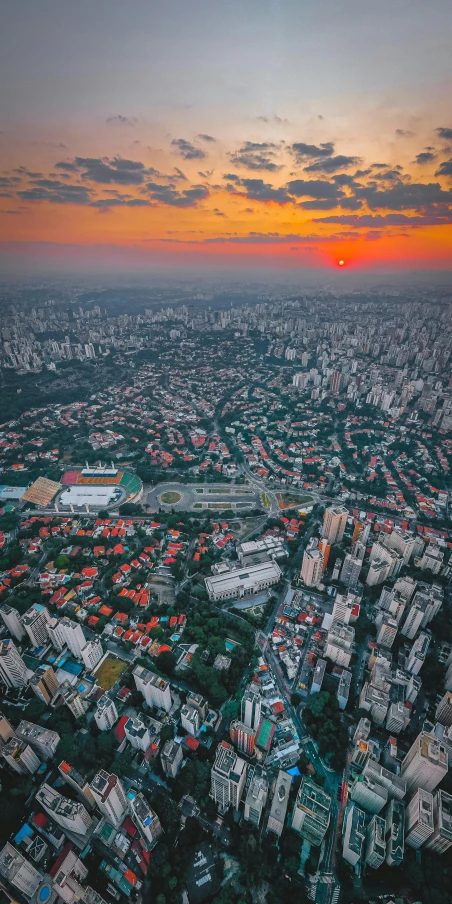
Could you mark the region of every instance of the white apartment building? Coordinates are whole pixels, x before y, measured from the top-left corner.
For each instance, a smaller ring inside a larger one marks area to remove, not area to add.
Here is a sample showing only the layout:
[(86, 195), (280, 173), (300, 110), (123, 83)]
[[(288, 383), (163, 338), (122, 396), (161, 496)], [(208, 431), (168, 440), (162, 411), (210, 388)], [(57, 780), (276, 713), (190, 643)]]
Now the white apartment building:
[(386, 804), (389, 796), (388, 791), (385, 787), (363, 772), (363, 773), (356, 777), (353, 783), (350, 795), (351, 799), (361, 807), (373, 814), (378, 814)]
[(91, 781), (90, 790), (98, 808), (109, 824), (118, 828), (127, 814), (128, 808), (128, 800), (122, 784), (116, 775), (107, 773), (105, 770), (100, 770)]
[(94, 718), (99, 729), (102, 731), (108, 730), (114, 727), (118, 719), (118, 713), (114, 701), (105, 693), (98, 701), (96, 710), (94, 713)]
[(339, 506), (330, 506), (325, 511), (322, 532), (322, 537), (327, 540), (330, 545), (341, 542), (344, 534), (349, 513), (347, 509)]
[(151, 744), (151, 737), (149, 729), (139, 714), (134, 717), (129, 719), (124, 725), (125, 734), (127, 739), (134, 749), (141, 750), (143, 753), (147, 751)]
[(432, 834), (428, 839), (426, 843), (426, 847), (438, 854), (442, 854), (452, 846), (452, 796), (438, 788), (433, 795), (433, 814), (434, 830)]
[(60, 620), (52, 616), (46, 626), (48, 638), (54, 648), (61, 651), (65, 645), (65, 639), (63, 630), (60, 626)]
[(358, 806), (352, 805), (347, 811), (343, 826), (343, 844), (342, 855), (345, 860), (353, 866), (357, 864), (361, 858), (364, 843), (366, 836), (366, 815)]
[(430, 637), (428, 634), (421, 632), (414, 642), (409, 655), (406, 667), (409, 672), (414, 675), (418, 675), (422, 666), (424, 663), (428, 650), (430, 642)]
[(64, 797), (46, 783), (39, 788), (36, 796), (36, 800), (58, 825), (63, 829), (85, 837), (92, 824), (92, 819), (83, 804), (75, 802)]
[(5, 640), (0, 640), (0, 680), (4, 681), (8, 688), (18, 688), (27, 685), (27, 668), (13, 641), (10, 638)]
[(182, 707), (180, 716), (183, 729), (193, 736), (197, 735), (200, 729), (201, 723), (199, 712), (194, 706), (186, 703)]
[(134, 669), (133, 674), (137, 689), (142, 693), (149, 707), (155, 707), (169, 712), (172, 705), (170, 687), (169, 683), (159, 676), (145, 668), (141, 666), (138, 666)]
[(43, 882), (44, 876), (13, 846), (8, 841), (0, 853), (0, 875), (4, 878), (28, 900), (32, 899), (36, 894), (40, 886)]
[(15, 736), (20, 739), (27, 742), (37, 752), (41, 759), (46, 761), (53, 756), (60, 740), (60, 737), (57, 732), (42, 727), (22, 719), (15, 731)]
[(300, 834), (303, 839), (315, 846), (320, 846), (327, 832), (330, 820), (331, 804), (331, 796), (309, 778), (303, 777), (298, 793), (292, 816), (292, 828)]
[(74, 656), (76, 659), (82, 659), (81, 652), (87, 643), (82, 627), (79, 623), (73, 621), (67, 617), (62, 617), (59, 622), (59, 628), (65, 644)]
[(355, 632), (354, 628), (338, 622), (333, 624), (328, 634), (325, 656), (336, 664), (348, 668), (353, 651)]
[(26, 633), (19, 615), (18, 611), (5, 603), (0, 608), (0, 615), (9, 632), (14, 636), (16, 640), (21, 641)]
[(406, 614), (405, 620), (401, 629), (401, 634), (412, 640), (414, 639), (423, 622), (427, 607), (427, 601), (420, 597), (417, 592)]
[(170, 740), (165, 743), (161, 752), (161, 762), (165, 775), (175, 779), (183, 761), (183, 754), (181, 745), (174, 740)]
[(418, 787), (406, 808), (405, 825), (405, 839), (407, 844), (416, 849), (420, 848), (434, 832), (433, 805), (433, 795), (429, 792), (420, 787)]
[(72, 687), (69, 683), (65, 682), (59, 687), (59, 692), (64, 702), (76, 719), (83, 717), (88, 709), (88, 705), (82, 696), (76, 688)]
[(448, 770), (448, 754), (445, 745), (433, 734), (421, 732), (412, 745), (402, 762), (401, 769), (401, 777), (406, 781), (408, 794), (414, 789), (420, 787), (431, 793), (445, 776)]
[(155, 846), (163, 831), (160, 821), (157, 815), (151, 808), (141, 792), (133, 796), (128, 794), (130, 815), (139, 832), (146, 842), (150, 851)]
[(49, 613), (46, 607), (37, 603), (30, 607), (21, 619), (26, 632), (33, 647), (36, 648), (46, 644), (48, 640), (47, 626), (51, 618)]
[(87, 670), (92, 671), (100, 661), (103, 655), (103, 648), (100, 639), (95, 639), (87, 642), (81, 650), (81, 658)]
[(253, 730), (257, 730), (261, 720), (261, 698), (259, 693), (252, 688), (250, 686), (245, 692), (242, 698), (241, 705), (241, 720), (244, 725)]
[(231, 805), (237, 810), (245, 787), (247, 767), (246, 762), (237, 756), (231, 744), (223, 740), (217, 747), (215, 762), (211, 771), (211, 788), (210, 795), (217, 805), (220, 813), (224, 813)]
[(31, 775), (35, 773), (41, 764), (41, 762), (30, 746), (16, 737), (11, 737), (7, 742), (0, 750), (1, 755), (12, 769), (18, 773), (24, 775)]
[(375, 814), (370, 821), (367, 829), (365, 854), (364, 858), (367, 865), (375, 869), (380, 867), (384, 863), (386, 852), (385, 829), (385, 819)]

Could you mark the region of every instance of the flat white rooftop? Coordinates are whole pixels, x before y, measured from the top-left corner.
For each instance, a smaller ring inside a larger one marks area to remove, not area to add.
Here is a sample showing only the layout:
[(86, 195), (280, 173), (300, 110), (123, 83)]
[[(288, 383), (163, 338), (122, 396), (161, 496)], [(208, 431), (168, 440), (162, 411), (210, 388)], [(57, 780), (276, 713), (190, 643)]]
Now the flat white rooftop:
[(60, 505), (67, 506), (71, 505), (80, 506), (87, 505), (97, 507), (101, 507), (108, 504), (114, 497), (119, 498), (117, 486), (102, 486), (76, 485), (69, 487), (62, 492), (59, 499)]

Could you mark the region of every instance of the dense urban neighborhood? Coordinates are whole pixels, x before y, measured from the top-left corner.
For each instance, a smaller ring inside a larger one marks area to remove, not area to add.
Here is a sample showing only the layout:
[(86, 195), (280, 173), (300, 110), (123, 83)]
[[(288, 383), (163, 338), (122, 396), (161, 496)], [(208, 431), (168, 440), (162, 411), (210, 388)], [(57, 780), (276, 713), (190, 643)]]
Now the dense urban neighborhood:
[(134, 904), (254, 904), (391, 902), (441, 904), (452, 900), (452, 538), (450, 469), (452, 465), (451, 291), (386, 288), (351, 290), (211, 284), (192, 280), (146, 290), (50, 287), (2, 289), (0, 459), (0, 904), (112, 904), (129, 900)]

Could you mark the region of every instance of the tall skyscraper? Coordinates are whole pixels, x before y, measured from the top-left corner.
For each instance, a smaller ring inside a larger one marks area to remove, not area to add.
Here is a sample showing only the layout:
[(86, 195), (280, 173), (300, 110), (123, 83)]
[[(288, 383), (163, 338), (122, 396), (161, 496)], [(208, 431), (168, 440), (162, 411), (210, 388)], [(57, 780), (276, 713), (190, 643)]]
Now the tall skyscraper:
[(232, 721), (230, 725), (230, 737), (233, 744), (239, 752), (252, 756), (254, 752), (255, 744), (255, 732), (253, 729), (249, 728), (239, 721)]
[(406, 844), (416, 849), (422, 846), (427, 839), (432, 835), (434, 830), (433, 811), (433, 796), (430, 792), (418, 787), (406, 808), (405, 831)]
[(318, 586), (322, 579), (323, 567), (323, 559), (321, 551), (315, 547), (309, 547), (304, 552), (301, 571), (301, 577), (306, 586)]
[(442, 854), (452, 846), (452, 796), (438, 788), (433, 795), (433, 812), (434, 830), (432, 834), (428, 839), (426, 843), (426, 847), (438, 854)]
[(330, 822), (331, 796), (309, 778), (303, 777), (292, 816), (292, 828), (311, 844), (319, 847), (325, 836)]
[(98, 808), (107, 821), (116, 828), (121, 824), (127, 812), (128, 806), (127, 796), (121, 783), (117, 776), (113, 774), (109, 774), (104, 770), (100, 770), (95, 776), (91, 782), (90, 789)]
[(18, 611), (5, 603), (0, 608), (0, 615), (8, 630), (19, 642), (22, 640), (26, 633), (19, 615)]
[(425, 732), (421, 732), (416, 739), (402, 762), (401, 769), (401, 776), (406, 782), (408, 793), (419, 787), (429, 792), (433, 791), (445, 776), (448, 770), (448, 754), (446, 748), (435, 735)]
[(241, 705), (241, 720), (244, 725), (253, 730), (256, 731), (260, 723), (261, 717), (261, 698), (259, 693), (250, 686), (245, 692), (242, 698)]
[(247, 768), (245, 761), (238, 757), (230, 744), (224, 741), (218, 745), (214, 764), (211, 771), (211, 788), (210, 795), (217, 805), (220, 812), (225, 813), (231, 804), (234, 809), (238, 808), (245, 785)]
[(50, 615), (46, 607), (37, 603), (27, 610), (22, 619), (23, 625), (33, 647), (36, 648), (48, 643), (47, 625), (51, 619)]
[(330, 506), (325, 511), (322, 533), (322, 538), (327, 540), (330, 545), (341, 542), (345, 531), (349, 512), (346, 508), (338, 506)]
[(14, 643), (11, 639), (8, 639), (0, 641), (0, 680), (3, 680), (9, 688), (16, 688), (23, 687), (27, 682), (27, 668)]

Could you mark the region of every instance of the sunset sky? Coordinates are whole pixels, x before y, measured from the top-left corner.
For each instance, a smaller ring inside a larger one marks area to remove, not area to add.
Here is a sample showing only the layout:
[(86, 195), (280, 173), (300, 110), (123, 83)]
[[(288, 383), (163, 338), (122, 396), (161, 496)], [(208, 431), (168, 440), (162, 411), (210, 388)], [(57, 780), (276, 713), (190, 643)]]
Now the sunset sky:
[(452, 269), (452, 0), (296, 0), (128, 0), (17, 0), (3, 5), (0, 50), (0, 264), (19, 270), (30, 265), (59, 269), (102, 267), (127, 270), (184, 266), (335, 268), (341, 258), (348, 269)]

